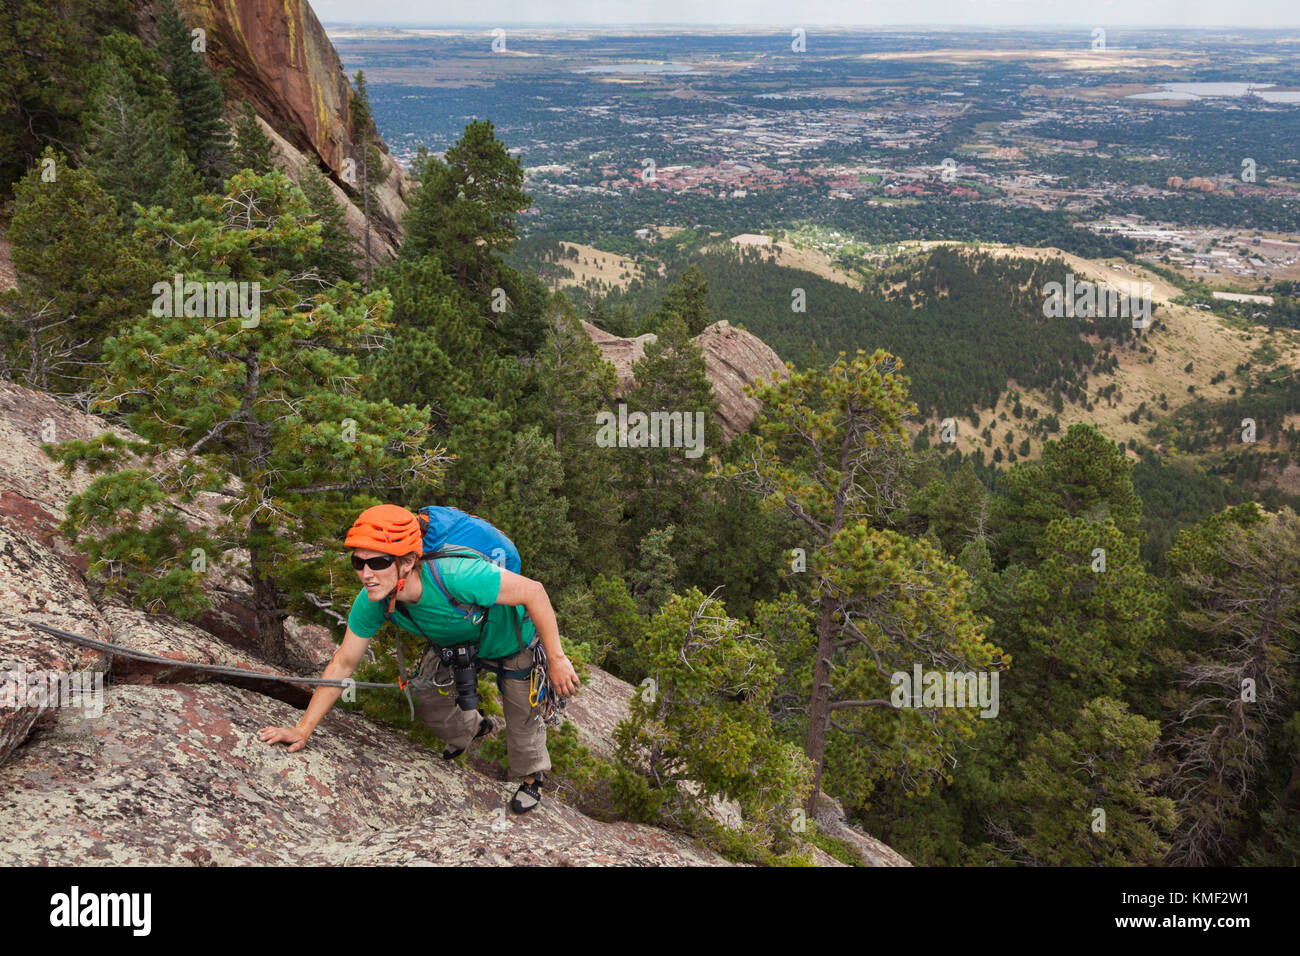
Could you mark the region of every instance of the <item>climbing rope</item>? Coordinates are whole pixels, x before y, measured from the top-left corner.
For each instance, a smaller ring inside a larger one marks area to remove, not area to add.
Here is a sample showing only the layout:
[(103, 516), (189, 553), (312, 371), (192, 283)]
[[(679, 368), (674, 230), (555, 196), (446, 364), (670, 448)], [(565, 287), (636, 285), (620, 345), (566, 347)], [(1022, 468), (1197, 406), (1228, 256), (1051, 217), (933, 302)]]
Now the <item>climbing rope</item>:
[(281, 675), (221, 665), (203, 664), (165, 657), (80, 635), (41, 623), (29, 618), (0, 611), (0, 616), (23, 622), (49, 634), (80, 645), (105, 651), (111, 654), (174, 667), (181, 667), (228, 676), (249, 677), (280, 682), (311, 685), (376, 689), (399, 688), (398, 683), (381, 683), (335, 680)]

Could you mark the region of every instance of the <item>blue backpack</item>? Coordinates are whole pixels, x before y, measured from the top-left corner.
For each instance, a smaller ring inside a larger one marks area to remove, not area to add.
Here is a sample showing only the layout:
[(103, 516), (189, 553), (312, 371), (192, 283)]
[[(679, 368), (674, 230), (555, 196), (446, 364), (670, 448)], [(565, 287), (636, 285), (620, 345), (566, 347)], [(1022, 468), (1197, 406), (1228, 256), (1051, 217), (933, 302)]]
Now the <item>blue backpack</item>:
[[(486, 520), (452, 507), (429, 506), (419, 510), (417, 516), (423, 531), (421, 561), (426, 561), (436, 584), (451, 605), (471, 622), (485, 627), (489, 608), (481, 605), (464, 603), (453, 596), (443, 582), (435, 558), (457, 557), (476, 560), (488, 560), (515, 573), (521, 572), (521, 559), (517, 548), (507, 536)], [(399, 603), (397, 608), (410, 617), (409, 612)]]
[(423, 530), (422, 550), (424, 559), (447, 556), (441, 553), (451, 544), (461, 552), (467, 549), (515, 573), (521, 573), (521, 560), (517, 548), (507, 536), (485, 520), (452, 507), (429, 506), (419, 510), (418, 516)]

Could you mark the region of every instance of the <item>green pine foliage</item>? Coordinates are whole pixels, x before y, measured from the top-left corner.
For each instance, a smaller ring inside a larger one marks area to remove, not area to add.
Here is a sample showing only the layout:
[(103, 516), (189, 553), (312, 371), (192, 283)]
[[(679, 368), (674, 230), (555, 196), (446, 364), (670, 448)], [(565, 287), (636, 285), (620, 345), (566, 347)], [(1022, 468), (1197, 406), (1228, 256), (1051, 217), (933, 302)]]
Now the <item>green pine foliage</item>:
[(972, 736), (978, 719), (973, 709), (899, 710), (891, 704), (890, 677), (923, 661), (942, 660), (962, 671), (995, 671), (1007, 663), (999, 649), (985, 639), (984, 624), (969, 608), (966, 575), (926, 542), (873, 526), (898, 505), (906, 443), (905, 416), (914, 412), (895, 358), (881, 350), (869, 356), (860, 350), (850, 363), (843, 355), (826, 371), (794, 372), (786, 379), (755, 390), (764, 407), (758, 426), (760, 442), (746, 467), (726, 466), (722, 472), (790, 511), (810, 538), (808, 609), (817, 613), (815, 635), (796, 626), (786, 639), (800, 651), (788, 653), (791, 694), (807, 694), (807, 755), (815, 767), (814, 787), (823, 781), (857, 807), (865, 803), (876, 780), (898, 773), (910, 791), (925, 793), (955, 747)]
[[(896, 774), (907, 791), (924, 795), (936, 781), (952, 782), (949, 763), (957, 749), (974, 738), (984, 719), (980, 707), (896, 708), (894, 674), (911, 674), (917, 662), (929, 670), (933, 661), (944, 661), (944, 671), (1003, 676), (1013, 659), (988, 640), (984, 621), (971, 611), (965, 574), (925, 541), (855, 523), (835, 534), (829, 549), (819, 551), (812, 568), (817, 580), (811, 596), (821, 607), (831, 607), (841, 621), (831, 665), (832, 695), (826, 733), (826, 779), (828, 789), (855, 806), (867, 804), (874, 781)], [(815, 674), (802, 685), (812, 687)]]
[(677, 315), (684, 323), (690, 336), (695, 336), (702, 332), (712, 321), (708, 303), (708, 285), (697, 265), (692, 265), (684, 273), (678, 282), (669, 287), (656, 311), (645, 319), (639, 334), (658, 331), (669, 315)]
[(534, 425), (513, 434), (501, 470), (501, 494), (484, 501), (478, 513), (498, 526), (511, 528), (511, 538), (519, 549), (522, 562), (538, 580), (556, 582), (564, 580), (581, 545), (568, 516), (568, 500), (559, 493), (564, 480), (560, 452)]
[(344, 211), (325, 176), (315, 164), (307, 162), (299, 173), (299, 186), (321, 228), (321, 245), (307, 256), (308, 265), (327, 283), (354, 282), (358, 279), (356, 239), (347, 225)]
[(523, 170), (519, 160), (510, 156), (504, 144), (496, 139), (493, 124), (484, 120), (469, 123), (459, 141), (447, 150), (443, 160), (425, 154), (416, 169), (421, 184), (405, 220), (406, 236), (402, 254), (419, 257), (433, 253), (459, 284), (486, 296), (496, 284), (495, 278), (500, 268), (495, 253), (507, 251), (518, 235), (514, 216), (532, 201), (522, 190)]
[(114, 53), (105, 51), (85, 119), (86, 143), (81, 160), (103, 186), (118, 202), (119, 211), (125, 216), (131, 215), (133, 205), (150, 206), (159, 202), (173, 168), (174, 160), (168, 117), (156, 104), (168, 100), (161, 97), (144, 98), (138, 93), (131, 73)]
[(1065, 725), (1088, 699), (1101, 695), (1122, 699), (1125, 686), (1134, 682), (1142, 671), (1146, 648), (1162, 630), (1166, 609), (1159, 590), (1141, 562), (1135, 538), (1123, 535), (1112, 520), (1096, 521), (1083, 518), (1064, 518), (1050, 522), (1039, 542), (1036, 566), (1016, 578), (1009, 598), (1019, 623), (1002, 629), (1002, 642), (1021, 664), (1007, 679), (1009, 718), (1022, 733)]
[(585, 582), (602, 573), (616, 573), (621, 569), (617, 547), (621, 503), (618, 495), (616, 462), (609, 450), (597, 446), (596, 412), (613, 407), (618, 381), (613, 367), (604, 361), (565, 297), (557, 294), (546, 310), (547, 334), (539, 353), (535, 390), (520, 411), (520, 421), (535, 422), (550, 439), (559, 456), (565, 477), (560, 490), (568, 502), (568, 516), (581, 544), (573, 558), (575, 579)]
[[(636, 384), (624, 397), (628, 415), (646, 414), (645, 445), (632, 447), (636, 434), (629, 424), (627, 447), (617, 449), (624, 508), (623, 547), (631, 553), (650, 532), (675, 516), (686, 516), (710, 495), (708, 473), (712, 459), (721, 452), (722, 434), (715, 415), (717, 402), (706, 374), (706, 364), (700, 348), (692, 341), (680, 316), (669, 315), (656, 341), (646, 344), (644, 357), (632, 366)], [(679, 567), (688, 568), (715, 546), (708, 526), (687, 520), (678, 523), (673, 550)], [(652, 414), (680, 415), (682, 447), (663, 447), (662, 430), (653, 430)], [(692, 447), (686, 447), (685, 426), (690, 422)]]
[(812, 773), (799, 749), (774, 737), (767, 705), (776, 687), (778, 671), (773, 654), (747, 632), (744, 622), (728, 617), (723, 604), (693, 588), (667, 604), (651, 622), (640, 649), (649, 680), (632, 694), (628, 717), (615, 732), (620, 773), (613, 787), (623, 805), (637, 815), (688, 830), (700, 828), (708, 815), (711, 797), (737, 801), (741, 817), (731, 825), (781, 853), (795, 842)]
[(1141, 502), (1134, 491), (1131, 474), (1134, 463), (1126, 459), (1116, 444), (1090, 426), (1073, 424), (1062, 439), (1045, 444), (1040, 461), (1010, 469), (1002, 482), (1003, 493), (993, 511), (998, 530), (993, 536), (995, 553), (1005, 563), (1032, 563), (1035, 559), (1035, 543), (1049, 523), (1057, 518), (1082, 517), (1100, 520), (1110, 516), (1120, 533), (1140, 543)]
[(0, 294), (0, 347), (11, 375), (24, 384), (66, 397), (83, 406), (92, 393), (93, 365), (107, 336), (143, 310), (149, 302), (148, 287), (159, 266), (151, 252), (132, 240), (118, 215), (117, 204), (88, 171), (72, 166), (64, 155), (48, 148), (38, 164), (15, 185), (9, 234), (18, 287)]
[(591, 663), (634, 685), (639, 684), (645, 677), (644, 666), (639, 655), (639, 647), (647, 625), (622, 577), (598, 574), (589, 584), (567, 590), (555, 607), (561, 630), (571, 641), (587, 646)]
[[(413, 469), (435, 478), (444, 459), (422, 447), (427, 435), (427, 411), (363, 400), (364, 377), (355, 353), (389, 329), (390, 300), (385, 292), (361, 296), (347, 286), (311, 296), (293, 287), (291, 272), (275, 261), (319, 243), (319, 232), (302, 195), (282, 173), (233, 175), (225, 197), (207, 197), (204, 217), (183, 223), (153, 209), (141, 222), (144, 237), (175, 251), (150, 312), (105, 342), (101, 409), (115, 414), (145, 440), (127, 449), (111, 435), (60, 444), (51, 451), (69, 469), (85, 457), (114, 455), (120, 468), (97, 477), (85, 493), (71, 499), (61, 533), (84, 544), (92, 571), (112, 590), (127, 588), (139, 607), (193, 619), (209, 607), (201, 585), (208, 567), (230, 561), (236, 548), (246, 550), (259, 647), (270, 661), (285, 660), (283, 617), (309, 607), (302, 593), (331, 594), (330, 580), (349, 580), (339, 558), (304, 561), (298, 541), (327, 541), (354, 515)], [(189, 530), (177, 511), (163, 508), (152, 525), (142, 520), (170, 494), (187, 503), (203, 490), (230, 493), (235, 502), (213, 526)], [(213, 308), (204, 294), (187, 295), (179, 312), (173, 302), (171, 269), (196, 282), (241, 282), (239, 309)], [(161, 457), (173, 448), (187, 452), (178, 459)]]
[(995, 827), (996, 859), (1035, 866), (1092, 866), (1159, 865), (1167, 852), (1176, 817), (1173, 801), (1157, 794), (1159, 764), (1153, 757), (1160, 730), (1157, 723), (1128, 712), (1126, 704), (1103, 696), (1086, 703), (1069, 729), (1054, 730), (1035, 739), (1005, 792), (1015, 811), (1010, 820)]
[(182, 131), (185, 153), (207, 188), (216, 188), (228, 170), (229, 131), (223, 118), (225, 104), (221, 88), (205, 61), (205, 53), (194, 50), (195, 39), (171, 0), (160, 0), (158, 20), (158, 50), (167, 71), (168, 83), (176, 99), (176, 122)]
[(82, 0), (54, 8), (44, 0), (6, 0), (0, 8), (0, 104), (4, 104), (0, 130), (0, 191), (7, 195), (13, 183), (23, 176), (48, 144), (58, 144), (64, 153), (81, 138), (81, 124), (93, 78), (93, 65), (98, 54), (98, 39), (115, 29), (128, 29), (133, 19), (127, 0)]
[(514, 351), (536, 351), (545, 333), (541, 312), (548, 296), (537, 277), (526, 278), (505, 264), (502, 257), (518, 238), (516, 215), (531, 204), (531, 197), (522, 191), (523, 167), (497, 138), (490, 121), (473, 121), (441, 160), (423, 152), (413, 171), (420, 184), (404, 218), (405, 237), (400, 254), (406, 258), (435, 256), (443, 268), (495, 324), (495, 334)]
[(257, 115), (251, 104), (245, 101), (234, 126), (235, 140), (230, 152), (230, 161), (235, 170), (249, 169), (258, 174), (265, 174), (275, 168), (275, 161), (278, 151), (272, 139), (262, 132)]

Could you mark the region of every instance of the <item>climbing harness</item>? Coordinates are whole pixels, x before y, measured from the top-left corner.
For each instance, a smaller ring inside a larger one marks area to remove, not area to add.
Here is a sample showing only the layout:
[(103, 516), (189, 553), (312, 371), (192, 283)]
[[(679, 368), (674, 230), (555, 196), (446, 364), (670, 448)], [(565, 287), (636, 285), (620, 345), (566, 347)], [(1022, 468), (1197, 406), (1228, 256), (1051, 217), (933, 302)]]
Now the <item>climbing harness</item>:
[[(557, 726), (561, 719), (557, 711), (567, 708), (567, 698), (556, 698), (551, 686), (544, 643), (538, 635), (529, 646), (534, 652), (534, 661), (531, 667), (510, 669), (499, 661), (479, 658), (473, 661), (476, 668), (496, 674), (498, 692), (504, 695), (503, 679), (529, 680), (529, 701), (535, 716), (550, 726)], [(440, 651), (442, 647), (431, 640), (404, 606), (397, 607), (432, 647), (434, 660), (431, 672), (427, 677), (419, 674), (431, 657), (427, 651), (414, 676), (407, 680), (400, 647), (401, 633), (396, 636), (401, 687), (407, 695), (413, 714), (414, 710), (409, 691), (412, 687), (420, 689), (432, 686), (445, 696), (450, 692), (443, 689), (455, 685), (454, 676), (445, 682), (439, 682), (436, 677), (440, 665), (445, 666)], [(517, 616), (512, 614), (520, 654), (527, 649), (522, 642), (522, 629)], [(486, 613), (484, 613), (480, 631), (480, 640), (486, 623)]]

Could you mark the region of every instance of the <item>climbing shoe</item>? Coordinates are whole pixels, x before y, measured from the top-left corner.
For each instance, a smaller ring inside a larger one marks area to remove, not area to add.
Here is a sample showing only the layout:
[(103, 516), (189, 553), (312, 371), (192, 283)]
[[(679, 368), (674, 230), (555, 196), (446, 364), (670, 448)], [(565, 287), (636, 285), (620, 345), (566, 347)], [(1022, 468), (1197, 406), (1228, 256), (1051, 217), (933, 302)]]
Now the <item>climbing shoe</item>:
[[(492, 732), (495, 726), (495, 724), (492, 717), (483, 715), (480, 710), (479, 714), (481, 718), (480, 726), (475, 734), (473, 739), (478, 739)], [(446, 748), (441, 756), (445, 760), (453, 760), (464, 752), (466, 748)]]
[(523, 814), (533, 809), (541, 802), (541, 790), (545, 784), (541, 773), (534, 775), (534, 780), (533, 784), (521, 783), (515, 794), (510, 805), (511, 810), (517, 814)]

